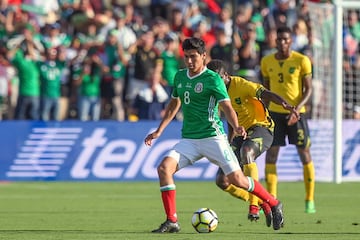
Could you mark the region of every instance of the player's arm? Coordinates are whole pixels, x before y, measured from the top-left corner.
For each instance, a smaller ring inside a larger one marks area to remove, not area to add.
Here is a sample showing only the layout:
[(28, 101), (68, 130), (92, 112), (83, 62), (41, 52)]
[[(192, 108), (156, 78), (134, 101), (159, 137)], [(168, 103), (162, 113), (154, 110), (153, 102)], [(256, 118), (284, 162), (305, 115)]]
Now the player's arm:
[[(264, 77), (263, 75), (263, 85), (266, 89), (270, 89), (270, 84), (269, 77)], [(268, 99), (266, 99), (262, 97), (262, 100), (265, 104), (267, 107), (269, 104), (269, 103)]]
[(151, 146), (152, 142), (152, 140), (157, 138), (160, 137), (160, 136), (169, 123), (173, 120), (180, 107), (181, 103), (179, 98), (171, 98), (171, 99), (165, 110), (165, 112), (161, 122), (156, 130), (148, 135), (147, 136), (144, 141), (146, 145)]
[(291, 112), (289, 113), (294, 113), (297, 118), (299, 118), (299, 112), (296, 111), (296, 107), (295, 106), (291, 106), (287, 101), (277, 94), (266, 89), (263, 89), (260, 96), (262, 100), (268, 103), (270, 101), (275, 103), (276, 104), (280, 105), (285, 109), (289, 111)]
[(245, 129), (243, 126), (239, 126), (238, 123), (238, 121), (236, 113), (233, 108), (230, 101), (222, 101), (219, 103), (221, 108), (224, 113), (229, 125), (233, 128), (235, 134), (242, 136), (245, 138), (246, 138), (247, 134)]
[[(304, 76), (302, 80), (303, 82), (303, 93), (301, 101), (298, 104), (295, 108), (296, 112), (299, 113), (301, 108), (307, 103), (311, 96), (312, 92), (312, 88), (311, 79), (312, 79), (311, 74), (307, 74), (309, 75)], [(300, 118), (293, 113), (290, 113), (288, 117), (288, 124), (289, 126), (295, 124), (299, 119)]]
[(312, 92), (312, 85), (311, 80), (312, 82), (312, 77), (310, 73), (302, 78), (303, 84), (303, 93), (301, 101), (299, 102), (297, 106), (296, 106), (299, 111), (309, 100), (311, 96)]
[(228, 130), (228, 134), (227, 135), (229, 143), (230, 142), (231, 142), (234, 137), (234, 130), (232, 126), (227, 122)]

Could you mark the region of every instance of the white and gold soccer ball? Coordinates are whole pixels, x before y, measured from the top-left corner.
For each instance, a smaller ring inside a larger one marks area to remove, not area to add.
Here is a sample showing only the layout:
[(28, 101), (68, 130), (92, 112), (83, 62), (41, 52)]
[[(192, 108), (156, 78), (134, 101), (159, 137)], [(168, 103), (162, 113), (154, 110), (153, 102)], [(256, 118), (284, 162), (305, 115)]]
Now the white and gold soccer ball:
[(201, 208), (197, 210), (193, 213), (192, 220), (191, 220), (193, 228), (199, 233), (209, 233), (215, 231), (218, 225), (218, 217), (216, 213), (212, 209), (208, 208)]

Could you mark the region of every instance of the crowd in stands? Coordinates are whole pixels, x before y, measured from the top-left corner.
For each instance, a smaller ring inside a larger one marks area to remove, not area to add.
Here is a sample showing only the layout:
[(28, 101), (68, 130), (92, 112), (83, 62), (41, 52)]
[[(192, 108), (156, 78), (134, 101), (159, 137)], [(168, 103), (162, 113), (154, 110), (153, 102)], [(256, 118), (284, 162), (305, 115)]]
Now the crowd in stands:
[[(170, 97), (173, 77), (177, 70), (183, 66), (182, 59), (181, 42), (186, 38), (192, 36), (200, 37), (206, 42), (209, 59), (217, 58), (226, 61), (234, 74), (244, 77), (252, 81), (261, 82), (259, 71), (260, 59), (275, 50), (276, 27), (286, 25), (294, 29), (293, 49), (311, 56), (311, 32), (307, 4), (308, 0), (235, 0), (222, 1), (210, 0), (26, 0), (0, 0), (0, 119), (64, 120), (72, 119), (91, 120), (110, 119), (120, 121), (135, 121), (139, 119), (157, 120), (161, 119), (164, 108)], [(356, 37), (360, 36), (355, 30)]]

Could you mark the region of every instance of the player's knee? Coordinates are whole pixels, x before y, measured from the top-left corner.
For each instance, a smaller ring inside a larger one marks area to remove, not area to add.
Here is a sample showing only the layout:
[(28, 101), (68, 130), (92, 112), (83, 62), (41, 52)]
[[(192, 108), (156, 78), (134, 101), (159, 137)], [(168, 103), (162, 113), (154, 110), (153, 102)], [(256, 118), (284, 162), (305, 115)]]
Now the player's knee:
[(160, 164), (157, 168), (157, 172), (159, 176), (162, 176), (166, 174), (166, 166), (162, 164)]
[(240, 155), (240, 164), (243, 165), (249, 164), (255, 161), (256, 155), (256, 151), (258, 148), (256, 144), (252, 142), (249, 144), (245, 145), (241, 148)]
[(223, 175), (217, 175), (215, 182), (217, 186), (221, 189), (223, 189), (223, 190), (227, 188), (230, 184), (226, 177)]
[(159, 176), (173, 175), (176, 171), (176, 163), (174, 167), (174, 164), (171, 162), (173, 161), (166, 160), (168, 161), (163, 161), (157, 168), (157, 172)]

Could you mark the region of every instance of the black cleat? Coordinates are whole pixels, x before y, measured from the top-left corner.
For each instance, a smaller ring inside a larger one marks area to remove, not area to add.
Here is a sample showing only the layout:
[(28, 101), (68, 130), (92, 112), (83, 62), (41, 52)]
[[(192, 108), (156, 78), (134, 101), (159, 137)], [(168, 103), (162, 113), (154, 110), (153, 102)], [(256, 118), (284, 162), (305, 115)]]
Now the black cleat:
[(271, 208), (273, 219), (273, 228), (274, 230), (278, 230), (283, 227), (284, 223), (283, 210), (283, 206), (281, 202), (279, 201), (277, 205), (272, 207)]
[(178, 222), (171, 222), (170, 220), (166, 220), (165, 222), (161, 224), (159, 228), (157, 229), (152, 230), (152, 233), (176, 233), (180, 231), (180, 224), (179, 226)]

